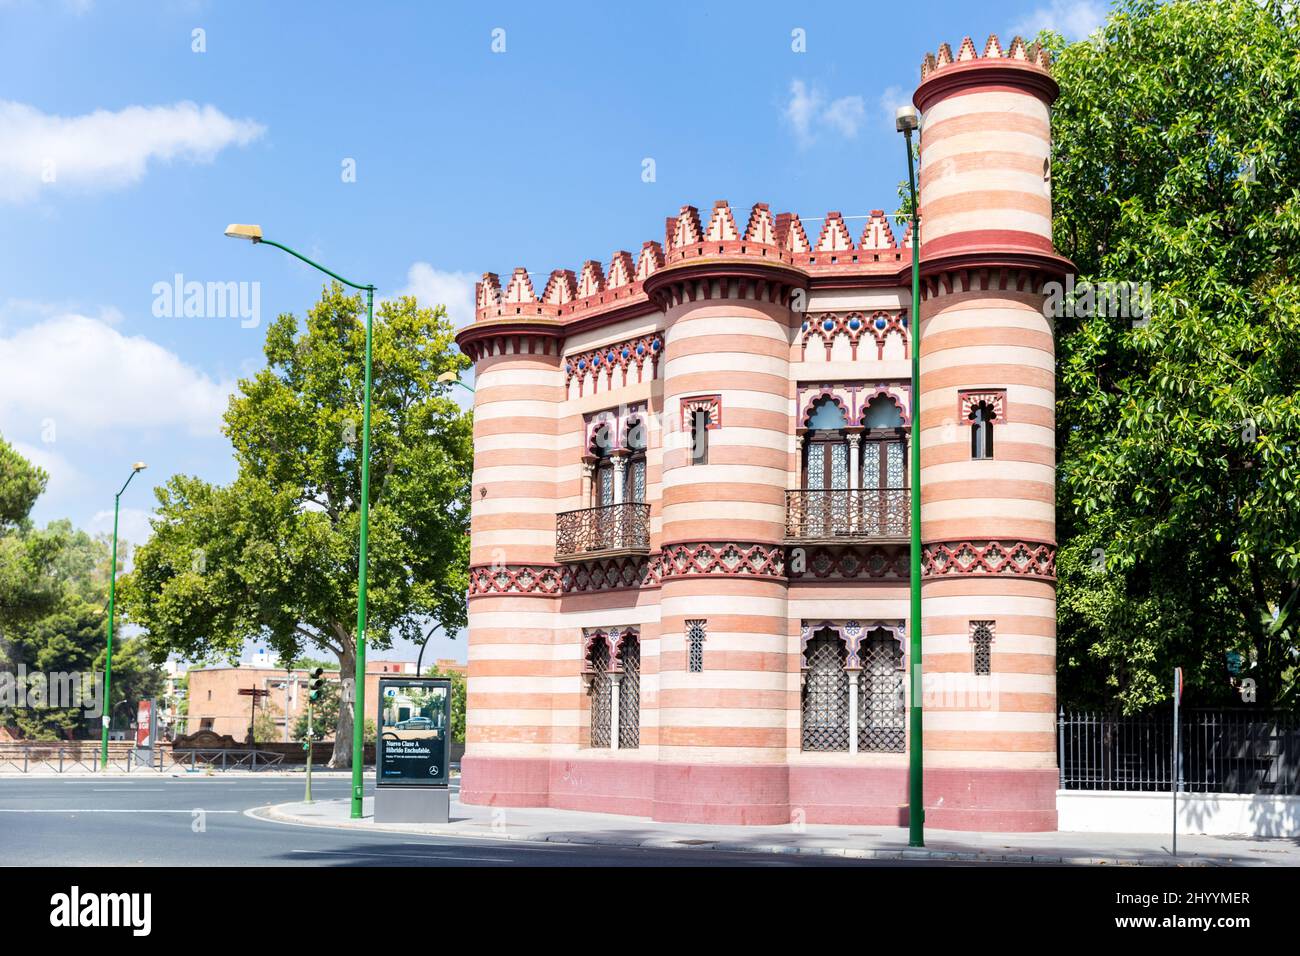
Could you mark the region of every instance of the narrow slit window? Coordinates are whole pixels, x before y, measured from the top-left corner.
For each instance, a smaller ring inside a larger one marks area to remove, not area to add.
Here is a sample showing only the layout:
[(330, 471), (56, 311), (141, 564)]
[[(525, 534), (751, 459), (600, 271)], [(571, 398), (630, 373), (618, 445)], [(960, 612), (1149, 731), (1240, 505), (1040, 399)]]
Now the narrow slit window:
[(701, 673), (704, 669), (704, 658), (705, 620), (690, 620), (686, 621), (687, 629), (688, 659), (688, 671), (692, 673)]
[(971, 621), (971, 634), (973, 661), (973, 672), (977, 675), (991, 675), (991, 646), (993, 638), (994, 621)]
[(705, 410), (697, 410), (692, 413), (691, 420), (691, 439), (692, 465), (708, 464), (708, 453), (709, 413)]
[(977, 460), (992, 459), (994, 455), (994, 425), (995, 413), (991, 406), (986, 402), (981, 401), (972, 407), (969, 416), (971, 423), (971, 458)]

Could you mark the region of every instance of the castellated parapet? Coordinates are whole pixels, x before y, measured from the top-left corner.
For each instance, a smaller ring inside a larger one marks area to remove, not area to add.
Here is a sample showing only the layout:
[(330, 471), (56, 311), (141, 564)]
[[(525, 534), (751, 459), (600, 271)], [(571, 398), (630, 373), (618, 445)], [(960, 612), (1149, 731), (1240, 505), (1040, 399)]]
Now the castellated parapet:
[[(741, 222), (724, 200), (704, 215), (688, 204), (666, 220), (663, 238), (536, 279), (521, 266), (505, 279), (487, 272), (477, 287), (475, 318), (456, 338), (476, 369), (464, 802), (587, 809), (702, 822), (774, 824), (791, 821), (902, 825), (907, 788), (907, 668), (910, 429), (920, 428), (925, 787), (927, 824), (945, 829), (1038, 830), (1055, 828), (1054, 356), (1042, 285), (1070, 267), (1051, 247), (1050, 107), (1057, 93), (1043, 50), (990, 37), (981, 56), (970, 39), (925, 57), (914, 101), (922, 113), (919, 174), (921, 302), (911, 301), (911, 242), (879, 208), (862, 217), (828, 213), (817, 226), (757, 202)], [(910, 379), (912, 348), (920, 347), (921, 388)]]

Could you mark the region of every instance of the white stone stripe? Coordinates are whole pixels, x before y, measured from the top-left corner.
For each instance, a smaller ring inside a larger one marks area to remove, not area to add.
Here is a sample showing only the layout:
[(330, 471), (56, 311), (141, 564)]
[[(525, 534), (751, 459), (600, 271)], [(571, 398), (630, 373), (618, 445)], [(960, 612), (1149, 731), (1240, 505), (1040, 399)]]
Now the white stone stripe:
[[(953, 617), (975, 619), (996, 619), (1000, 616), (1012, 616), (1033, 617), (1056, 620), (1056, 605), (1055, 600), (1011, 595), (963, 595), (941, 596), (928, 595), (923, 597), (922, 617)], [(979, 582), (986, 585), (994, 583), (985, 575)], [(954, 576), (953, 580), (963, 580), (965, 576)]]
[[(787, 359), (736, 350), (738, 351), (721, 351), (689, 355), (670, 359), (667, 363), (667, 376), (675, 377), (698, 373), (719, 374), (717, 373), (767, 375), (783, 379), (787, 377), (789, 364)], [(756, 388), (736, 390), (762, 391)], [(723, 394), (729, 390), (724, 388)]]
[(1054, 367), (1052, 353), (1046, 349), (1000, 345), (959, 345), (926, 352), (924, 375), (941, 370), (971, 366), (1000, 366), (1009, 365), (1053, 371)]

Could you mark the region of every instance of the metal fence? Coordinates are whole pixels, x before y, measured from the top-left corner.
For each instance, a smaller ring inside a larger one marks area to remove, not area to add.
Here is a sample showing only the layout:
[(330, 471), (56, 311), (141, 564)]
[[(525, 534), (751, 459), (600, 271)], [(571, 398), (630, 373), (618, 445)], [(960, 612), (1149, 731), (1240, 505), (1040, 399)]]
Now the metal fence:
[[(166, 772), (174, 769), (261, 770), (280, 768), (284, 760), (284, 753), (255, 749), (176, 749), (161, 746), (151, 752), (138, 750), (111, 750), (106, 769), (127, 772)], [(100, 753), (98, 748), (28, 746), (0, 748), (0, 774), (7, 773), (99, 771), (100, 767)]]
[[(1246, 710), (1184, 710), (1179, 717), (1179, 789), (1185, 792), (1290, 795), (1300, 794), (1300, 715), (1292, 712)], [(1171, 713), (1121, 717), (1092, 713), (1064, 713), (1058, 714), (1058, 760), (1061, 790), (1170, 791), (1174, 780), (1173, 726)]]

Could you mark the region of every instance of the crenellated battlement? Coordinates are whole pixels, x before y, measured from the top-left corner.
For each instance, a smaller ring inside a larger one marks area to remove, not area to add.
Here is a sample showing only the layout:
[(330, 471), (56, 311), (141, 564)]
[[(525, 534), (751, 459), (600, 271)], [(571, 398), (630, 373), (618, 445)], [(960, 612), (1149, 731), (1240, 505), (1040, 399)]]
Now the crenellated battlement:
[(948, 43), (941, 43), (936, 53), (927, 53), (923, 59), (921, 69), (921, 77), (923, 82), (936, 72), (955, 65), (969, 62), (1010, 61), (1040, 68), (1050, 73), (1050, 57), (1047, 51), (1036, 43), (1026, 44), (1021, 37), (1015, 36), (1004, 52), (996, 34), (989, 36), (981, 57), (969, 36), (963, 38), (955, 57)]
[(653, 307), (642, 286), (655, 273), (709, 259), (774, 263), (796, 268), (811, 277), (860, 276), (879, 278), (893, 276), (910, 262), (910, 224), (899, 241), (884, 210), (872, 209), (856, 239), (845, 217), (837, 211), (827, 213), (814, 241), (810, 241), (802, 219), (795, 213), (772, 214), (768, 203), (754, 203), (742, 231), (727, 201), (719, 199), (705, 222), (697, 207), (686, 205), (665, 221), (664, 241), (644, 241), (638, 254), (622, 250), (614, 253), (606, 269), (599, 260), (587, 260), (579, 271), (554, 269), (538, 296), (527, 268), (517, 267), (503, 286), (499, 274), (485, 273), (476, 287), (476, 321), (518, 318), (573, 319), (638, 305)]

